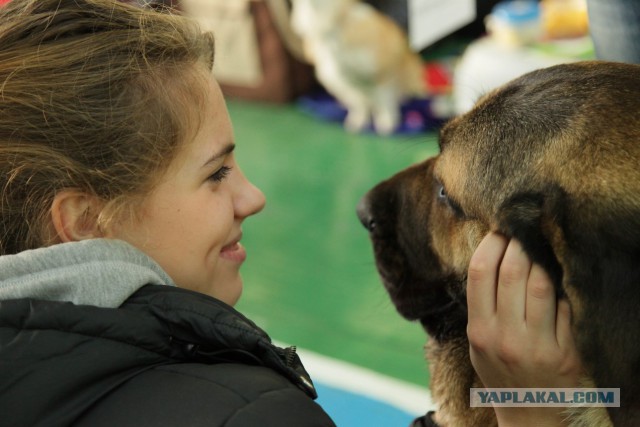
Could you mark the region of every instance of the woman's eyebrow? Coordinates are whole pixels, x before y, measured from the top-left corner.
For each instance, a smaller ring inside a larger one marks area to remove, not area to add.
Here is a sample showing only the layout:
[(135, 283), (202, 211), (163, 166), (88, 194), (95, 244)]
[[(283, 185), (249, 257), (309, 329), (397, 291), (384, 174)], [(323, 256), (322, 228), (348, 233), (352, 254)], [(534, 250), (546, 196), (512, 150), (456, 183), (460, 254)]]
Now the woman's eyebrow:
[(216, 162), (217, 161), (221, 158), (226, 156), (233, 152), (236, 146), (234, 143), (230, 143), (227, 145), (222, 149), (218, 152), (212, 155), (203, 165), (203, 167), (206, 167), (212, 163)]

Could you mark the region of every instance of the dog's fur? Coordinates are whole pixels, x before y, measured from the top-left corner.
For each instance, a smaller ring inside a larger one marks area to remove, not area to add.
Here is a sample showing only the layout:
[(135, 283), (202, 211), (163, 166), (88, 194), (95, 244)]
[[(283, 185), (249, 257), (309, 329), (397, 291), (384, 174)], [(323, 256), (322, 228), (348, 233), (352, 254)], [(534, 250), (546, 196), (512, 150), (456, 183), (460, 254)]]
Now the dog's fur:
[(469, 388), (481, 384), (469, 361), (465, 287), (469, 259), (482, 238), (490, 229), (520, 240), (529, 256), (550, 274), (559, 297), (567, 298), (572, 308), (572, 328), (588, 375), (584, 384), (621, 389), (621, 408), (568, 409), (572, 426), (636, 425), (640, 416), (640, 197), (640, 66), (596, 61), (555, 66), (529, 73), (482, 97), (470, 112), (452, 120), (441, 130), (439, 155), (404, 171), (377, 185), (363, 198), (357, 210), (361, 220), (370, 232), (379, 273), (398, 311), (408, 319), (420, 321), (429, 335), (427, 356), (432, 370), (431, 393), (439, 408), (435, 418), (443, 426), (495, 426), (494, 412), (489, 408), (469, 408)]
[(404, 31), (389, 18), (377, 11), (371, 6), (356, 0), (292, 0), (292, 27), (302, 39), (307, 59), (315, 66), (316, 75), (320, 83), (349, 110), (345, 123), (346, 129), (353, 132), (361, 131), (368, 126), (372, 117), (375, 130), (382, 134), (390, 134), (398, 127), (400, 120), (400, 103), (408, 97), (425, 95), (421, 58), (410, 49)]

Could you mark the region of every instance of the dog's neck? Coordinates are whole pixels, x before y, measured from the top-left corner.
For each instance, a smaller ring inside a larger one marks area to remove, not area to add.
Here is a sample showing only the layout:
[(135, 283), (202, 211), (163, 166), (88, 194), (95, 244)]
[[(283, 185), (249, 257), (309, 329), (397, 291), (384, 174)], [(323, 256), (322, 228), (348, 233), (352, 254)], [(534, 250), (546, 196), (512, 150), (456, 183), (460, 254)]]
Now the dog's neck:
[(419, 319), (421, 324), (429, 336), (433, 339), (441, 343), (462, 337), (466, 337), (467, 315), (467, 308), (454, 299), (437, 311), (428, 314)]

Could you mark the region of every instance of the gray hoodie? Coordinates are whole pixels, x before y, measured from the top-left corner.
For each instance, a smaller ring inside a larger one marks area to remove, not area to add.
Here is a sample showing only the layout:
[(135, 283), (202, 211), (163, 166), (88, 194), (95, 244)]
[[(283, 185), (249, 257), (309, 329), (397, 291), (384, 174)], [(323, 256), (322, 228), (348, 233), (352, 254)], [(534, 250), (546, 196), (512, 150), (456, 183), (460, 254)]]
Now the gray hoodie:
[(82, 241), (58, 244), (48, 247), (25, 251), (18, 254), (0, 256), (0, 300), (27, 298), (56, 301), (68, 301), (76, 304), (89, 305), (107, 308), (118, 308), (125, 300), (143, 286), (149, 284), (176, 286), (172, 280), (155, 261), (139, 250), (124, 241), (111, 239), (92, 239)]

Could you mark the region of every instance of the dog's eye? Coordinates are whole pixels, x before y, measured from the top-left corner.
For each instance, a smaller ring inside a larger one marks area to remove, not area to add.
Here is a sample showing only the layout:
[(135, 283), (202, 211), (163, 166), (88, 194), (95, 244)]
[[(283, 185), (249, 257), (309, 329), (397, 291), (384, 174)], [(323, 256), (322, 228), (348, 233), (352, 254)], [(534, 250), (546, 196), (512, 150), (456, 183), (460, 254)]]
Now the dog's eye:
[(443, 185), (440, 185), (439, 188), (438, 194), (438, 198), (442, 201), (448, 200), (447, 199), (447, 195)]
[(437, 193), (438, 201), (445, 204), (449, 207), (458, 218), (465, 218), (464, 212), (460, 206), (454, 200), (450, 199), (443, 185), (439, 184), (437, 188)]

